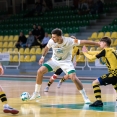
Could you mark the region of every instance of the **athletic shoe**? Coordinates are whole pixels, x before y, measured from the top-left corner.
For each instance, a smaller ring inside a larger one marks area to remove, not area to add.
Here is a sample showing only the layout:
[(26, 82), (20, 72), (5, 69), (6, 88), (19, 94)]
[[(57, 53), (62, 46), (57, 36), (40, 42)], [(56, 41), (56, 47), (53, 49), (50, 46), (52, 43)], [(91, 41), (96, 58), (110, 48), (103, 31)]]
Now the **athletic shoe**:
[(47, 85), (46, 88), (45, 87), (44, 92), (48, 92), (49, 88)]
[(98, 100), (93, 103), (88, 106), (92, 107), (102, 107), (103, 105), (102, 101), (100, 100)]
[(57, 88), (60, 88), (62, 84), (61, 80), (60, 80), (57, 86)]
[(90, 104), (91, 102), (88, 97), (86, 98), (84, 98), (85, 104)]
[(40, 98), (40, 94), (36, 92), (35, 91), (29, 100), (34, 100)]
[(19, 111), (9, 106), (4, 106), (4, 108), (3, 112), (5, 113), (18, 114), (19, 112)]

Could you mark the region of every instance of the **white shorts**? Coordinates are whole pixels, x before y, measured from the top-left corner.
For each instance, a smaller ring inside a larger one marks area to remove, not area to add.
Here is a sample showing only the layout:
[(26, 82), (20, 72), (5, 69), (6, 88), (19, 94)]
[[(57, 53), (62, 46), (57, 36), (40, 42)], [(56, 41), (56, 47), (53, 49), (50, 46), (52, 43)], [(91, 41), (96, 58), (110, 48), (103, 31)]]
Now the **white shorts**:
[(65, 74), (68, 74), (75, 73), (75, 69), (73, 64), (71, 60), (65, 60), (57, 61), (53, 59), (50, 59), (50, 60), (44, 63), (43, 66), (45, 66), (48, 70), (49, 71), (55, 71), (60, 68), (64, 71)]

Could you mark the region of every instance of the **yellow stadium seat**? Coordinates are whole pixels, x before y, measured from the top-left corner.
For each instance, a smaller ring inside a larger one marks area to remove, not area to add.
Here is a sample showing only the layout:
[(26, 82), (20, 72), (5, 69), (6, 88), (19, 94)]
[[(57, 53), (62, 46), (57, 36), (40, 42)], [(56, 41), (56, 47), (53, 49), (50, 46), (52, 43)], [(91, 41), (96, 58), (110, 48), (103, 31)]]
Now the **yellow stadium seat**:
[(69, 34), (67, 33), (63, 35), (66, 37), (69, 37)]
[(0, 36), (0, 41), (3, 41), (3, 36)]
[(103, 37), (104, 37), (104, 33), (102, 32), (98, 33), (98, 34), (97, 38), (100, 39)]
[(36, 60), (36, 56), (34, 55), (32, 55), (30, 59), (30, 62), (35, 62)]
[(24, 54), (30, 54), (30, 52), (29, 48), (27, 48), (24, 50)]
[(96, 50), (99, 51), (102, 49), (99, 47), (98, 46)]
[(10, 55), (10, 61), (13, 61), (13, 57), (14, 56)]
[(3, 45), (2, 41), (1, 43), (0, 41), (0, 47), (4, 46)]
[(11, 36), (9, 36), (8, 40), (11, 41), (13, 41), (14, 38), (12, 34)]
[(8, 41), (9, 37), (8, 36), (4, 36), (3, 41)]
[(2, 53), (3, 53), (7, 52), (7, 48), (3, 48)]
[(51, 34), (48, 34), (48, 37), (51, 38), (52, 37)]
[(117, 32), (112, 32), (111, 37), (112, 39), (117, 38)]
[(26, 55), (24, 59), (25, 62), (30, 62), (30, 56), (28, 55)]
[(12, 52), (13, 50), (14, 49), (10, 48), (9, 47), (8, 52)]
[(24, 54), (24, 48), (20, 48), (19, 52), (20, 54)]
[(8, 42), (4, 42), (2, 47), (8, 47)]
[(95, 47), (91, 47), (90, 50), (91, 51), (95, 51)]
[(12, 51), (14, 52), (18, 52), (18, 48), (16, 48)]
[(19, 59), (18, 55), (14, 55), (12, 61), (17, 62), (19, 61)]
[(14, 43), (13, 42), (9, 42), (8, 47), (14, 47)]
[(113, 43), (113, 45), (117, 45), (117, 38)]
[(115, 51), (116, 49), (116, 47), (110, 47), (113, 48)]
[(97, 39), (97, 32), (93, 32), (95, 33), (92, 33), (91, 37), (87, 38), (91, 40), (92, 39)]
[(110, 37), (111, 33), (110, 35), (110, 32), (106, 32), (104, 36), (106, 37)]
[(42, 54), (41, 48), (37, 48), (36, 51), (35, 55), (36, 54)]
[(96, 38), (95, 42), (99, 42), (101, 40), (97, 39)]
[(2, 48), (0, 48), (0, 54), (2, 52)]
[(24, 62), (24, 55), (20, 55), (20, 62)]
[(84, 55), (77, 55), (76, 58), (76, 62), (84, 62), (85, 60), (85, 59)]
[(16, 41), (18, 41), (19, 36), (17, 35), (15, 35), (13, 40)]
[(113, 46), (114, 42), (113, 38), (112, 40), (111, 38), (111, 46)]
[(31, 54), (35, 54), (35, 48), (31, 48), (30, 53)]
[(30, 37), (28, 36), (30, 35), (26, 35), (26, 38)]

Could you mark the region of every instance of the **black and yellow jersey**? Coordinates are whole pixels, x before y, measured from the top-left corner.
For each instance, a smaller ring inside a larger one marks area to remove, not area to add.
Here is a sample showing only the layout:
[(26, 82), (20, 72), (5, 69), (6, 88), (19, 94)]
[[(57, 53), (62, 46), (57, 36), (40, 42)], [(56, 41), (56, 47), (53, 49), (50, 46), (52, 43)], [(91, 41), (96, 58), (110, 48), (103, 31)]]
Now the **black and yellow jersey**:
[(91, 59), (95, 59), (98, 58), (98, 59), (102, 57), (105, 59), (105, 63), (108, 68), (109, 72), (111, 72), (111, 73), (115, 71), (116, 69), (117, 71), (117, 56), (114, 49), (112, 48), (105, 48), (100, 52), (96, 52), (96, 54), (92, 53), (94, 54), (92, 55), (88, 52), (89, 53), (84, 52), (84, 54), (87, 58)]

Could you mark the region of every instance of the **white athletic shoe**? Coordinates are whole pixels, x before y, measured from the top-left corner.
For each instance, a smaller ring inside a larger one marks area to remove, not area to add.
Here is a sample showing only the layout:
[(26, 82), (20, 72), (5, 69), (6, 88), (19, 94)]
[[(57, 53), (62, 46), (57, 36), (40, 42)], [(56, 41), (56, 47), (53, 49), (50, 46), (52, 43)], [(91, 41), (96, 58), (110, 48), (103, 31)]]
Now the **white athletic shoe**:
[(84, 98), (85, 104), (90, 104), (91, 102), (88, 97), (86, 98)]
[(40, 94), (36, 92), (35, 91), (29, 100), (34, 100), (40, 98)]
[(48, 92), (49, 90), (49, 86), (46, 86), (46, 89), (45, 87), (44, 92)]
[(57, 88), (60, 88), (62, 84), (61, 80), (60, 80), (57, 86)]

